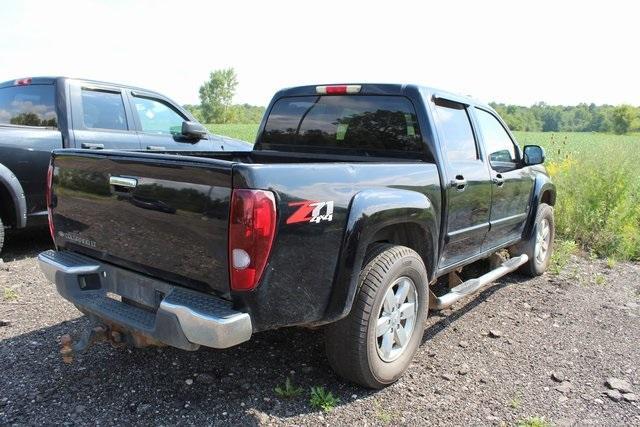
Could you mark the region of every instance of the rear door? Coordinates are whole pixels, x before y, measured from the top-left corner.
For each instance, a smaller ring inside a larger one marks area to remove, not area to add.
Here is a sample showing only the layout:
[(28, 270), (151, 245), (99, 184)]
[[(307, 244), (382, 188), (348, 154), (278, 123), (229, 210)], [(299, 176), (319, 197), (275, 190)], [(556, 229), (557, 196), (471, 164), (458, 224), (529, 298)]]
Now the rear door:
[(439, 267), (443, 268), (477, 255), (480, 251), (489, 227), (491, 192), (489, 171), (483, 159), (471, 125), (468, 105), (439, 98), (434, 103), (434, 116), (444, 157), (447, 209), (445, 244), (440, 258)]
[(479, 130), (486, 153), (486, 159), (489, 163), (492, 181), (491, 190), (491, 201), (490, 230), (487, 236), (483, 249), (487, 250), (520, 238), (526, 221), (535, 177), (528, 167), (521, 167), (520, 151), (500, 120), (491, 112), (478, 108), (474, 108), (474, 113)]
[(76, 148), (93, 149), (140, 149), (139, 137), (136, 132), (132, 114), (122, 88), (108, 85), (78, 82), (70, 82), (73, 128)]
[(153, 94), (137, 90), (131, 90), (128, 94), (136, 125), (140, 138), (142, 149), (168, 151), (211, 151), (213, 144), (208, 138), (198, 141), (188, 140), (181, 136), (182, 122), (191, 120), (168, 100)]

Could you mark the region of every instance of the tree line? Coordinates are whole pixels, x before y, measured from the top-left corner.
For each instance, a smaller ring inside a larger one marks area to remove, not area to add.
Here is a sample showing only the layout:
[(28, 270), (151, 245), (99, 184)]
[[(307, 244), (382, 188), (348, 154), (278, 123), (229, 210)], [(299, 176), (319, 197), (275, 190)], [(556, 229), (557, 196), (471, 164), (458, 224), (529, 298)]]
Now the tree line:
[(489, 103), (505, 121), (511, 130), (522, 131), (532, 131), (600, 132), (622, 134), (640, 131), (640, 108), (629, 105), (621, 105), (617, 106), (588, 104), (580, 104), (573, 106), (550, 105), (541, 102), (528, 107), (496, 103)]
[[(517, 131), (580, 132), (599, 132), (623, 134), (640, 131), (640, 108), (629, 105), (614, 106), (610, 105), (580, 104), (573, 106), (550, 105), (540, 102), (529, 107), (496, 103), (490, 104), (502, 117), (510, 128)], [(202, 123), (236, 123), (245, 124), (260, 123), (266, 107), (246, 104), (233, 104), (233, 98), (238, 85), (237, 76), (233, 68), (214, 70), (199, 89), (200, 105), (184, 105)]]

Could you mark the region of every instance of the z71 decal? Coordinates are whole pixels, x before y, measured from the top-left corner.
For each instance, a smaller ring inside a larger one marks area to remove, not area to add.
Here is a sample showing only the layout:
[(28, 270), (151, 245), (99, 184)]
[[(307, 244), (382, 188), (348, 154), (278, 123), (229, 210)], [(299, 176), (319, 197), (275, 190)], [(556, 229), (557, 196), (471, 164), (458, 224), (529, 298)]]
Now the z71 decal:
[(288, 206), (298, 206), (297, 210), (287, 219), (286, 223), (289, 224), (304, 222), (315, 223), (319, 223), (322, 221), (332, 221), (333, 217), (334, 201), (319, 202), (315, 201), (302, 201), (300, 202), (290, 202)]

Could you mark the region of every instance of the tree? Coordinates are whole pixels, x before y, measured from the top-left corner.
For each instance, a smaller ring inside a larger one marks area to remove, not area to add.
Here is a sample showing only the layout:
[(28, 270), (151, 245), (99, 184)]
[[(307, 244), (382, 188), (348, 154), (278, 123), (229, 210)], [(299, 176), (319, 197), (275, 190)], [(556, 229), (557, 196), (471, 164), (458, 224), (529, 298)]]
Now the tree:
[(630, 130), (632, 123), (636, 117), (636, 113), (633, 107), (628, 105), (620, 105), (613, 110), (611, 118), (613, 130), (616, 134), (625, 134)]
[(199, 90), (201, 105), (202, 115), (206, 122), (211, 123), (227, 123), (233, 120), (231, 107), (236, 88), (238, 84), (235, 71), (232, 67), (226, 69), (216, 70), (210, 73), (209, 80), (202, 85)]

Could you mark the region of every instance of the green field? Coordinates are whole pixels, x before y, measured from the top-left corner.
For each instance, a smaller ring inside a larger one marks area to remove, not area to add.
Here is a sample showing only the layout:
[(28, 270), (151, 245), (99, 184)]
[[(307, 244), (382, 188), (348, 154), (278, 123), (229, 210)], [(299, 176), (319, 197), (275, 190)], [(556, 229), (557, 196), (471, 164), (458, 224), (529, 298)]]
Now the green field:
[[(584, 249), (598, 256), (622, 260), (640, 260), (640, 134), (622, 136), (593, 133), (566, 133), (514, 132), (520, 145), (535, 144), (543, 146), (547, 154), (547, 168), (557, 186), (556, 225), (559, 239), (574, 241)], [(251, 142), (255, 140), (258, 124), (207, 125), (212, 132)]]
[(557, 186), (556, 225), (559, 238), (576, 241), (581, 247), (599, 256), (622, 260), (629, 259), (640, 260), (640, 167), (640, 134), (624, 136), (592, 133), (563, 133), (515, 132), (520, 145), (537, 144), (545, 147), (547, 155), (546, 167)]
[(206, 126), (212, 133), (226, 136), (246, 141), (252, 144), (254, 144), (259, 124), (207, 124)]

